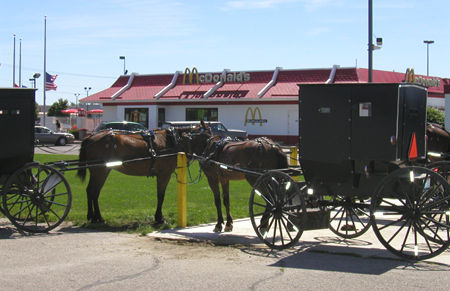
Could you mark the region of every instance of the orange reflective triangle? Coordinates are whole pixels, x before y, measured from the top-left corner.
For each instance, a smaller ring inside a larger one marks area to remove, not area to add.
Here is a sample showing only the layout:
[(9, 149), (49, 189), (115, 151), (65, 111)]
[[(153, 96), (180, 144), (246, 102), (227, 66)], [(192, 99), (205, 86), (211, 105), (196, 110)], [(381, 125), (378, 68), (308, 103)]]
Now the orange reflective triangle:
[(416, 160), (418, 158), (417, 143), (416, 138), (416, 134), (413, 132), (410, 144), (409, 153), (408, 158), (409, 156), (409, 160)]

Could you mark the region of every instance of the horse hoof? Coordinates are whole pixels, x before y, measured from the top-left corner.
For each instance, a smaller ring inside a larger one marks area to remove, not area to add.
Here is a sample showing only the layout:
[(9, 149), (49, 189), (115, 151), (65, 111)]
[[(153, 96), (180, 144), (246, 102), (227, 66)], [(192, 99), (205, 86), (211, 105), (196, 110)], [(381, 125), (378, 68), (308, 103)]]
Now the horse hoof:
[(232, 232), (233, 228), (233, 225), (226, 225), (224, 231), (227, 232)]
[(219, 232), (219, 234), (222, 230), (222, 227), (220, 226), (215, 226), (214, 230), (213, 231), (217, 233)]
[(88, 221), (90, 221), (90, 223), (95, 224), (101, 224), (105, 223), (104, 219), (101, 217), (88, 217)]
[(152, 226), (157, 228), (162, 226), (163, 225), (168, 224), (168, 222), (164, 219), (156, 221), (155, 220), (152, 224)]

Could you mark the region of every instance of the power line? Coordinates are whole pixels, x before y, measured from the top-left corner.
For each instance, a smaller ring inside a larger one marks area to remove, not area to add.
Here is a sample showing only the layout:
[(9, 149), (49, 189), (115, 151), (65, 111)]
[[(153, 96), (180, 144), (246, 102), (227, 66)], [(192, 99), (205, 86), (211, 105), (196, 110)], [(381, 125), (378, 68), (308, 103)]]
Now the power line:
[[(52, 71), (52, 73), (60, 75), (65, 75), (83, 77), (96, 78), (113, 79), (117, 79), (117, 76), (108, 76), (92, 75), (86, 74), (72, 73), (57, 71)], [(26, 70), (33, 71), (38, 71), (42, 70), (40, 67), (40, 69), (25, 67), (23, 67), (21, 68)], [(14, 67), (10, 64), (6, 63), (1, 63), (2, 66), (9, 67)]]

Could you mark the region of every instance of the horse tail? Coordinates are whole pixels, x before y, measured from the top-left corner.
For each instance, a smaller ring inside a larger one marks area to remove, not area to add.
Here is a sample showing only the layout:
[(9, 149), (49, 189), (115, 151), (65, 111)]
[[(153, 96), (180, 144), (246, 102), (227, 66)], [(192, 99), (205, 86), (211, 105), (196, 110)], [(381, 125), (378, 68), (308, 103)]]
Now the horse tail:
[(289, 167), (288, 160), (288, 158), (285, 152), (278, 146), (278, 156), (277, 154), (278, 160), (278, 168), (283, 169), (285, 169)]
[(90, 138), (87, 138), (82, 141), (80, 148), (79, 161), (79, 165), (80, 167), (77, 172), (77, 176), (83, 181), (85, 180), (86, 174), (86, 170), (85, 166), (87, 165), (86, 160), (87, 162), (87, 147), (89, 143)]

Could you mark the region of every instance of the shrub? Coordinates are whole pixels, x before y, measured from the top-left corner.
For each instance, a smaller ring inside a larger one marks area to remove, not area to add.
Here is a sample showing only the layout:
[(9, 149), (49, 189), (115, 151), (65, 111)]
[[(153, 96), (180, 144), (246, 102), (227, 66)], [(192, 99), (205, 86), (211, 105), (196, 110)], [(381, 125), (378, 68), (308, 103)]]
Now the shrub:
[(445, 117), (443, 112), (441, 110), (431, 107), (427, 107), (427, 122), (436, 123), (441, 125), (444, 126), (445, 121)]

